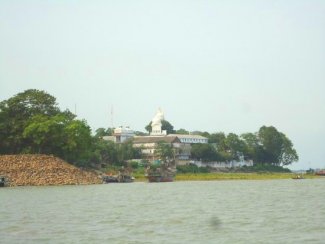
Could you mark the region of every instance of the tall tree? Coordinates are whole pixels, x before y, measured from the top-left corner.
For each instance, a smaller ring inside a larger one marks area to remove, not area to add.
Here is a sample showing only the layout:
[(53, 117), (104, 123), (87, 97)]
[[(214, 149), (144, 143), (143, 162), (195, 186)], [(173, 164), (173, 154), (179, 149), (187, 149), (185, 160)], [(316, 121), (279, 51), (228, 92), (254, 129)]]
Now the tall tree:
[(260, 141), (263, 146), (263, 148), (265, 151), (268, 163), (272, 163), (273, 164), (278, 165), (280, 161), (281, 150), (282, 146), (282, 137), (275, 127), (271, 126), (269, 127), (263, 126), (259, 129), (258, 136)]
[(114, 144), (116, 145), (117, 155), (117, 162), (126, 164), (126, 161), (132, 159), (141, 157), (140, 150), (133, 147), (132, 141), (126, 141), (126, 142), (118, 144)]
[(245, 133), (241, 135), (241, 137), (245, 143), (246, 146), (244, 152), (245, 157), (249, 159), (253, 160), (254, 164), (264, 164), (271, 163), (270, 155), (269, 154), (266, 150), (261, 141), (258, 135), (258, 133)]
[(225, 143), (229, 153), (230, 153), (233, 160), (237, 160), (239, 159), (239, 155), (243, 155), (243, 153), (245, 150), (245, 143), (239, 137), (239, 136), (233, 133), (229, 133), (226, 138), (225, 141)]
[(103, 128), (99, 128), (97, 129), (96, 129), (95, 133), (95, 137), (102, 138), (104, 136), (109, 136), (113, 135), (114, 131), (114, 128), (106, 128), (108, 129)]
[(175, 152), (172, 146), (168, 144), (164, 143), (166, 142), (161, 141), (160, 143), (159, 141), (155, 149), (155, 157), (160, 158), (163, 162), (167, 162), (174, 159), (175, 155)]
[(256, 162), (260, 162), (264, 161), (260, 159), (259, 156), (262, 149), (262, 147), (259, 142), (257, 135), (254, 133), (245, 133), (240, 136), (244, 143), (245, 143), (245, 147), (244, 154), (246, 158), (251, 159), (256, 163)]
[(219, 133), (214, 133), (210, 134), (208, 138), (209, 142), (210, 143), (211, 143), (215, 144), (217, 149), (221, 151), (224, 150), (226, 150), (226, 141), (225, 143), (226, 138), (225, 134), (222, 132), (217, 132)]
[(282, 137), (282, 148), (281, 153), (280, 160), (279, 160), (282, 165), (288, 165), (299, 160), (299, 157), (296, 151), (293, 147), (293, 143), (282, 133), (280, 131), (280, 133)]
[(36, 115), (53, 116), (59, 113), (60, 111), (57, 105), (56, 100), (54, 97), (43, 91), (33, 89), (29, 89), (12, 97), (7, 100), (0, 102), (0, 134), (1, 138), (0, 142), (0, 146), (2, 153), (18, 153), (22, 151), (26, 145), (26, 142), (23, 136), (23, 132), (26, 126), (31, 118)]
[(118, 162), (116, 145), (115, 143), (111, 141), (107, 141), (100, 139), (96, 137), (93, 137), (93, 141), (92, 145), (93, 149), (93, 153), (91, 158), (91, 162), (96, 165), (104, 166), (111, 165)]
[(211, 144), (193, 144), (191, 150), (191, 154), (192, 158), (200, 160), (207, 162), (210, 161), (214, 161), (219, 160), (219, 158), (215, 149)]
[(91, 156), (91, 141), (92, 143), (91, 134), (91, 130), (86, 121), (84, 120), (71, 120), (64, 128), (64, 133), (66, 136), (66, 143), (63, 148), (65, 153), (64, 158), (71, 162), (76, 162), (80, 164), (86, 165), (88, 160)]
[(73, 163), (87, 162), (90, 157), (92, 145), (92, 141), (90, 129), (85, 121), (76, 120), (74, 115), (68, 110), (61, 112), (56, 103), (56, 99), (52, 96), (43, 91), (33, 89), (27, 90), (12, 97), (0, 103), (0, 132), (1, 138), (0, 143), (1, 153), (38, 153), (53, 154)]
[(268, 126), (262, 126), (258, 133), (258, 138), (263, 148), (264, 152), (265, 161), (272, 164), (277, 165), (284, 164), (282, 165), (287, 165), (298, 160), (299, 158), (296, 151), (293, 147), (292, 142), (282, 133), (278, 131), (275, 127), (271, 126), (267, 127)]

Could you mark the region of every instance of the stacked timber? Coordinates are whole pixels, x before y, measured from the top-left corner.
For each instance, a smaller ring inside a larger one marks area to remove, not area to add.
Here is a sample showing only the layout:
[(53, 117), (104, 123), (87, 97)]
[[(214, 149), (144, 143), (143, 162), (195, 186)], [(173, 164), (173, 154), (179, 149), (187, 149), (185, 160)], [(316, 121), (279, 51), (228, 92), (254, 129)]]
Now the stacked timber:
[(45, 155), (2, 155), (0, 158), (0, 175), (6, 176), (9, 180), (10, 186), (24, 186), (57, 185), (64, 185), (87, 184), (98, 184), (102, 182), (100, 177), (95, 173), (87, 170), (83, 170), (65, 162), (63, 160), (53, 156)]

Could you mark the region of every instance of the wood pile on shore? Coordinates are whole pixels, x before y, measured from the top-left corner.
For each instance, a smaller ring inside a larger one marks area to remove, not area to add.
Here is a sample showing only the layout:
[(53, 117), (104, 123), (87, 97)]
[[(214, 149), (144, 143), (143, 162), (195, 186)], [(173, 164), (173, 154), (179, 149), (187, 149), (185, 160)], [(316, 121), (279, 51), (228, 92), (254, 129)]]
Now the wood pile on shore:
[(80, 169), (56, 157), (47, 155), (24, 155), (4, 155), (0, 156), (0, 175), (6, 176), (9, 180), (9, 186), (29, 186), (52, 185), (65, 185), (88, 184), (98, 184), (102, 182), (101, 178), (96, 173)]

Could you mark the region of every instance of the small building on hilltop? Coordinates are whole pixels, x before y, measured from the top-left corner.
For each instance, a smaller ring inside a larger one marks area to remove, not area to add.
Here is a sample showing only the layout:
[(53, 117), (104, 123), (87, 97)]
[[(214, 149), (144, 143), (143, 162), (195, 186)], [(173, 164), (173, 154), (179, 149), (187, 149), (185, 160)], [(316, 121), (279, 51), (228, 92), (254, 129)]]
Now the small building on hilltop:
[(108, 141), (112, 141), (116, 143), (123, 143), (128, 140), (134, 137), (135, 135), (134, 131), (128, 126), (125, 127), (121, 126), (116, 128), (115, 128), (112, 136), (104, 136), (103, 139)]
[(113, 135), (116, 139), (115, 143), (122, 143), (129, 139), (134, 137), (135, 135), (134, 131), (128, 126), (124, 127), (120, 126), (120, 127), (114, 129), (114, 133)]

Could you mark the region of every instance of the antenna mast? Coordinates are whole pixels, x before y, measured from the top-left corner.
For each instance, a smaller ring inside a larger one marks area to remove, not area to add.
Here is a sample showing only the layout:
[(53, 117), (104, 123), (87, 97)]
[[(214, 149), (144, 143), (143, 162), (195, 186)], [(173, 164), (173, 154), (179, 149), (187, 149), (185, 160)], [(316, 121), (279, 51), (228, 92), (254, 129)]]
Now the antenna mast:
[(113, 105), (111, 105), (110, 118), (111, 116), (111, 128), (114, 128), (114, 114)]

